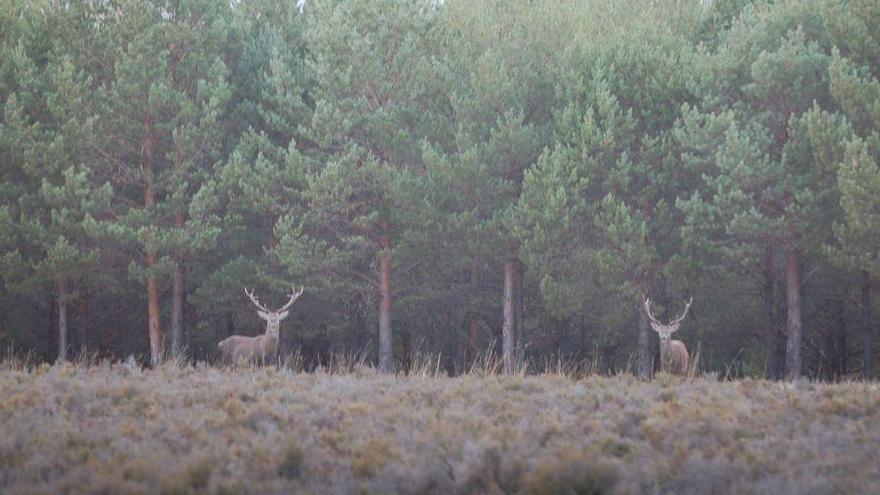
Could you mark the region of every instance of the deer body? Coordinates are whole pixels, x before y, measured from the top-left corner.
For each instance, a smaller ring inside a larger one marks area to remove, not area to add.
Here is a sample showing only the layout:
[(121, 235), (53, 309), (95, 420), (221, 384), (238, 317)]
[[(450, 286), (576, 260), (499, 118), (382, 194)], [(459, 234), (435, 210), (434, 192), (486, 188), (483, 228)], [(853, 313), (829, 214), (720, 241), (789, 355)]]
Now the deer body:
[(273, 336), (266, 334), (252, 337), (237, 335), (233, 335), (222, 341), (217, 345), (224, 358), (233, 363), (246, 364), (261, 364), (272, 360), (277, 353), (279, 339), (277, 335)]
[(245, 289), (245, 292), (251, 300), (259, 309), (258, 314), (260, 318), (266, 321), (266, 330), (264, 334), (252, 337), (248, 336), (234, 335), (225, 339), (217, 345), (223, 359), (234, 364), (264, 364), (272, 359), (277, 355), (280, 329), (280, 321), (286, 318), (289, 314), (287, 310), (303, 292), (303, 288), (298, 292), (289, 293), (290, 300), (281, 308), (273, 311), (263, 306), (253, 294)]
[(669, 340), (665, 343), (661, 341), (660, 347), (661, 355), (661, 370), (668, 373), (683, 375), (687, 373), (688, 367), (689, 357), (687, 349), (684, 343), (678, 340)]
[(655, 318), (652, 313), (650, 307), (650, 300), (645, 298), (644, 303), (644, 307), (652, 328), (659, 335), (660, 343), (661, 370), (668, 373), (683, 375), (687, 374), (689, 361), (689, 357), (687, 349), (684, 343), (678, 340), (671, 339), (671, 334), (678, 330), (679, 327), (687, 314), (692, 303), (692, 298), (687, 302), (684, 310), (680, 317), (677, 318), (668, 324), (664, 324)]

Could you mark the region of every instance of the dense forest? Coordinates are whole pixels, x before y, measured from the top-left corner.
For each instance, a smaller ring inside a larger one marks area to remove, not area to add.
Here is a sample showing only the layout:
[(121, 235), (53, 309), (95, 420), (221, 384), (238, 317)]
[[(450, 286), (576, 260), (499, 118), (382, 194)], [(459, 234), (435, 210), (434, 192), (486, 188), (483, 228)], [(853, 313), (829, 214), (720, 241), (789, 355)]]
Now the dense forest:
[(306, 363), (326, 363), (335, 355), (363, 355), (385, 371), (404, 366), (418, 355), (435, 355), (450, 374), (487, 355), (503, 355), (508, 369), (528, 363), (535, 369), (554, 360), (586, 363), (599, 372), (631, 371), (650, 377), (660, 351), (642, 300), (650, 296), (655, 316), (672, 319), (694, 300), (678, 334), (704, 369), (735, 377), (840, 379), (877, 376), (877, 322), (873, 317), (880, 271), (880, 3), (875, 0), (700, 1), (474, 0), (235, 0), (0, 0), (0, 344), (11, 353), (28, 352), (51, 362), (84, 352), (106, 358), (214, 360), (219, 341), (233, 334), (256, 335), (265, 327), (244, 287), (273, 309), (287, 301), (293, 286), (305, 289), (280, 327), (281, 355), (301, 353)]

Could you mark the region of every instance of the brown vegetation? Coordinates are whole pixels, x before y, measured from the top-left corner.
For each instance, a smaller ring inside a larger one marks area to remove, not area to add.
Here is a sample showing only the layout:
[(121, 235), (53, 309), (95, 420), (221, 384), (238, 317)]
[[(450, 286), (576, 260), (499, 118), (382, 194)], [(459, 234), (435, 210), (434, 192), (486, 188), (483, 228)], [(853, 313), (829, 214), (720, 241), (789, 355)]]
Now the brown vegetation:
[(722, 383), (710, 378), (686, 379), (661, 374), (650, 384), (628, 376), (572, 378), (564, 375), (504, 376), (478, 371), (456, 378), (437, 376), (427, 368), (409, 375), (384, 375), (363, 366), (342, 366), (338, 372), (301, 373), (286, 367), (227, 369), (166, 365), (149, 372), (131, 364), (41, 366), (30, 369), (6, 363), (0, 374), (0, 493), (743, 493), (880, 493), (880, 465), (875, 460), (880, 438), (880, 387), (875, 383), (816, 384), (807, 382), (784, 384), (755, 380)]

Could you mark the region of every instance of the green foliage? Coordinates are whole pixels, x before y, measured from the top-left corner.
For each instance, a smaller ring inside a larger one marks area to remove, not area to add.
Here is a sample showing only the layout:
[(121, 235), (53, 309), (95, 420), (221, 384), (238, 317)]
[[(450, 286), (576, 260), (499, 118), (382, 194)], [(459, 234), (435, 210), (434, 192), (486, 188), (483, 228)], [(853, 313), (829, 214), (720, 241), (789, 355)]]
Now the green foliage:
[[(0, 309), (0, 344), (25, 343), (49, 359), (53, 346), (45, 331), (62, 301), (83, 344), (114, 356), (144, 348), (145, 327), (143, 287), (154, 281), (161, 304), (158, 319), (184, 318), (191, 357), (209, 360), (219, 339), (233, 333), (255, 333), (260, 325), (241, 287), (254, 287), (271, 307), (294, 285), (308, 288), (282, 332), (282, 352), (300, 351), (314, 364), (341, 350), (373, 357), (380, 259), (391, 262), (395, 356), (404, 363), (419, 351), (440, 352), (443, 369), (461, 372), (475, 356), (500, 346), (502, 264), (513, 259), (522, 263), (525, 353), (536, 362), (558, 354), (623, 370), (636, 350), (648, 361), (656, 343), (638, 309), (642, 294), (651, 296), (661, 317), (673, 316), (683, 298), (695, 296), (694, 309), (678, 334), (709, 368), (760, 374), (785, 315), (783, 258), (796, 255), (802, 281), (806, 373), (822, 377), (830, 359), (873, 348), (870, 292), (851, 304), (853, 290), (880, 277), (880, 68), (879, 5), (869, 0), (718, 0), (711, 2), (596, 1), (320, 0), (179, 1), (91, 0), (79, 2), (0, 0)], [(844, 338), (855, 320), (867, 332), (861, 341)], [(548, 483), (576, 481), (564, 473), (547, 472)]]

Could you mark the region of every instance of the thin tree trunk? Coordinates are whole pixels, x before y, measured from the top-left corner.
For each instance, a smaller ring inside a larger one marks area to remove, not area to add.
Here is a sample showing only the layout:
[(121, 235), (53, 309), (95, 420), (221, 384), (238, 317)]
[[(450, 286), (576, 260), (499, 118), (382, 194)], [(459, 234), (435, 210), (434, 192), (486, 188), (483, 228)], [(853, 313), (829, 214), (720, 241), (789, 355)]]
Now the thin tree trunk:
[(392, 336), (391, 319), (391, 277), (390, 254), (388, 251), (391, 245), (390, 238), (387, 234), (383, 234), (380, 238), (380, 247), (382, 250), (380, 254), (379, 291), (379, 359), (380, 369), (385, 373), (391, 373), (393, 369)]
[(515, 264), (514, 305), (515, 344), (515, 362), (517, 369), (522, 369), (524, 362), (524, 324), (523, 320), (524, 310), (523, 285), (524, 269), (523, 264), (517, 260)]
[(85, 282), (80, 282), (80, 303), (79, 314), (80, 318), (79, 335), (79, 346), (82, 351), (87, 351), (87, 340), (89, 332), (90, 316), (90, 292), (88, 287)]
[(786, 366), (785, 375), (787, 380), (795, 380), (801, 377), (801, 354), (802, 320), (801, 305), (801, 286), (800, 265), (797, 252), (792, 250), (786, 254), (786, 298), (787, 320), (786, 331), (787, 335), (786, 350)]
[(504, 276), (503, 318), (502, 333), (502, 353), (503, 371), (506, 373), (513, 373), (515, 369), (515, 333), (516, 329), (515, 318), (514, 297), (515, 275), (516, 269), (515, 264), (515, 260), (508, 260), (503, 264)]
[(478, 347), (478, 318), (476, 312), (471, 312), (469, 319), (469, 332), (470, 350), (473, 361), (478, 357), (479, 352)]
[(62, 277), (57, 279), (57, 290), (58, 294), (57, 298), (58, 304), (58, 350), (57, 361), (60, 362), (66, 361), (68, 357), (68, 333), (66, 296), (67, 292), (66, 287), (66, 280)]
[[(151, 358), (151, 365), (155, 367), (161, 362), (162, 354), (162, 344), (161, 337), (160, 316), (159, 297), (157, 280), (155, 276), (151, 275), (147, 277), (148, 313), (148, 323)], [(148, 252), (146, 258), (148, 267), (154, 266), (156, 262), (156, 254)]]
[(267, 243), (268, 251), (272, 252), (276, 249), (278, 242), (274, 229), (276, 221), (276, 217), (274, 214), (270, 213), (268, 217), (269, 225), (268, 239)]
[(777, 333), (775, 313), (775, 299), (774, 295), (775, 283), (775, 273), (774, 260), (772, 248), (768, 246), (765, 250), (763, 273), (764, 277), (763, 296), (763, 300), (765, 312), (765, 342), (768, 359), (767, 376), (769, 379), (774, 380), (781, 378), (780, 369), (780, 364), (777, 360), (778, 355), (777, 350)]
[(48, 361), (51, 356), (58, 356), (58, 333), (59, 305), (57, 299), (56, 291), (49, 292), (48, 301), (48, 306), (49, 316), (47, 330), (47, 346), (45, 355)]
[[(146, 279), (148, 302), (148, 325), (152, 366), (158, 365), (162, 357), (162, 349), (158, 284), (157, 277), (150, 271), (157, 263), (158, 254), (154, 248), (146, 248), (145, 253), (145, 263), (149, 274)], [(153, 148), (155, 144), (152, 132), (152, 124), (148, 122), (148, 131), (143, 140), (142, 157), (144, 184), (144, 205), (148, 213), (153, 211), (156, 203), (153, 152)]]
[(402, 342), (402, 350), (403, 354), (401, 366), (405, 373), (406, 373), (412, 370), (412, 341), (410, 330), (406, 329), (401, 332)]
[(841, 298), (836, 301), (837, 306), (836, 311), (837, 322), (834, 343), (834, 349), (836, 378), (841, 379), (847, 375), (848, 371), (848, 348), (846, 310), (844, 298)]
[[(479, 267), (475, 258), (472, 262), (469, 277), (469, 288), (471, 296), (471, 303), (468, 315), (469, 335), (469, 351), (465, 356), (465, 364), (475, 361), (478, 356), (478, 302), (477, 294), (479, 289), (478, 284), (478, 273)], [(466, 358), (471, 355), (470, 359)]]
[(639, 324), (638, 341), (637, 364), (637, 376), (644, 380), (650, 380), (652, 373), (652, 354), (650, 348), (650, 331), (648, 318), (644, 309), (640, 307), (639, 316), (640, 314)]
[(183, 319), (183, 313), (185, 293), (185, 268), (182, 261), (178, 258), (175, 263), (175, 269), (172, 279), (172, 302), (171, 325), (171, 338), (172, 336), (171, 348), (172, 356), (178, 358), (183, 356), (184, 348)]
[[(185, 267), (182, 252), (175, 252), (175, 270), (172, 277), (172, 302), (171, 325), (171, 350), (173, 358), (179, 358), (183, 356), (184, 348), (184, 338), (183, 317), (185, 301)], [(182, 229), (185, 223), (186, 217), (182, 211), (178, 211), (175, 216), (175, 224), (178, 229)]]
[(862, 365), (863, 377), (866, 380), (873, 378), (873, 355), (874, 333), (872, 317), (871, 298), (871, 284), (870, 275), (867, 271), (863, 271), (861, 283), (861, 318), (862, 322), (864, 344)]

